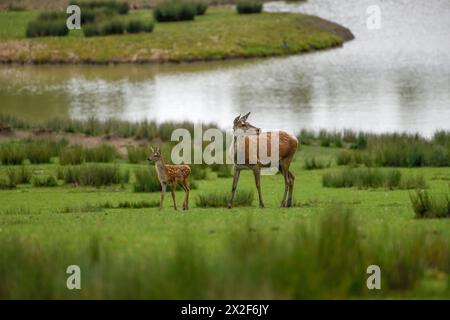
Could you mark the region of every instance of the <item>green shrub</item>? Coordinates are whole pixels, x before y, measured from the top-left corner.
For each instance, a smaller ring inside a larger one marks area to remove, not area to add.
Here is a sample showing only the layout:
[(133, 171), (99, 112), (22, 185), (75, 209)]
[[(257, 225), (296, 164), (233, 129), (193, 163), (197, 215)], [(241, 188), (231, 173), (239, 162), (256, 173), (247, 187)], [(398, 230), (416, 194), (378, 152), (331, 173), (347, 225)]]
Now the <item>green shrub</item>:
[(227, 178), (233, 176), (233, 174), (231, 168), (232, 167), (231, 165), (223, 164), (213, 164), (212, 166), (211, 164), (211, 169), (213, 172), (217, 172), (217, 177), (222, 178)]
[(32, 174), (30, 169), (27, 166), (23, 165), (20, 167), (10, 167), (6, 168), (6, 174), (8, 178), (11, 185), (23, 184), (27, 184), (30, 183), (31, 178)]
[(107, 144), (101, 144), (99, 145), (91, 148), (87, 148), (84, 150), (86, 162), (101, 162), (105, 163), (108, 162), (112, 162), (116, 159), (121, 157), (120, 156), (115, 147), (111, 145)]
[(262, 13), (263, 3), (257, 0), (242, 0), (237, 3), (236, 8), (237, 12), (240, 14), (247, 14)]
[(87, 10), (95, 10), (100, 9), (107, 10), (120, 14), (124, 15), (128, 13), (130, 8), (128, 3), (124, 1), (106, 0), (108, 1), (70, 1), (71, 6), (72, 5), (77, 5), (81, 8), (82, 12), (86, 11)]
[(207, 179), (207, 168), (204, 166), (199, 164), (195, 165), (195, 164), (190, 166), (191, 170), (191, 174), (190, 176), (195, 180), (203, 180)]
[(191, 2), (179, 0), (167, 0), (157, 4), (153, 11), (155, 20), (159, 22), (181, 21), (186, 20), (194, 20), (197, 10), (196, 5)]
[(118, 2), (117, 5), (117, 12), (122, 15), (127, 15), (130, 9), (129, 4), (126, 2)]
[(336, 161), (338, 165), (347, 165), (351, 163), (353, 158), (352, 159), (353, 153), (350, 151), (346, 150), (338, 152), (336, 157)]
[(88, 24), (95, 22), (97, 19), (97, 14), (92, 10), (83, 10), (81, 16), (81, 23), (83, 27), (83, 29), (85, 25)]
[(161, 185), (158, 179), (157, 174), (155, 169), (147, 167), (148, 168), (139, 168), (134, 171), (135, 180), (133, 186), (134, 192), (154, 192), (161, 191)]
[(441, 218), (450, 217), (450, 193), (445, 196), (431, 196), (427, 191), (423, 190), (417, 190), (414, 194), (410, 194), (410, 198), (413, 209), (415, 213), (417, 218)]
[(74, 145), (63, 149), (60, 154), (59, 159), (59, 164), (64, 165), (72, 165), (81, 164), (85, 162), (85, 156), (84, 149), (82, 146), (78, 145)]
[(9, 141), (0, 143), (0, 162), (4, 165), (15, 165), (22, 164), (24, 160), (29, 160), (32, 164), (50, 163), (52, 157), (56, 157), (62, 148), (67, 145), (67, 141), (63, 139), (59, 140), (43, 139), (34, 139), (31, 138), (14, 141)]
[(65, 36), (68, 34), (69, 30), (66, 25), (66, 20), (37, 20), (35, 21), (31, 21), (28, 25), (26, 31), (26, 36), (30, 38), (34, 37), (57, 36)]
[(119, 204), (115, 207), (113, 208), (128, 208), (133, 209), (150, 208), (159, 207), (160, 201), (158, 200), (152, 201), (148, 201), (142, 200), (144, 201), (139, 201), (135, 202), (125, 201), (119, 202)]
[(133, 20), (128, 21), (127, 25), (126, 30), (129, 33), (151, 32), (152, 32), (154, 27), (154, 26), (153, 22), (149, 21), (144, 21), (135, 19)]
[(199, 15), (204, 15), (206, 12), (208, 8), (208, 1), (203, 1), (199, 0), (201, 1), (194, 1), (193, 3), (195, 6), (196, 10), (196, 14)]
[(103, 21), (99, 26), (99, 31), (100, 35), (101, 35), (124, 34), (126, 29), (125, 23), (123, 21), (116, 19), (111, 19), (113, 20)]
[(127, 152), (128, 162), (131, 163), (136, 164), (141, 162), (146, 161), (147, 158), (150, 152), (150, 149), (148, 145), (144, 145), (140, 146), (127, 146)]
[[(229, 200), (230, 194), (226, 192), (212, 192), (210, 193), (203, 193), (198, 195), (196, 199), (196, 206), (204, 208), (209, 207), (226, 207)], [(253, 202), (254, 195), (252, 190), (238, 190), (235, 195), (233, 202), (233, 207), (246, 206), (251, 206)]]
[[(91, 23), (84, 25), (82, 28), (84, 36), (87, 37), (99, 36), (100, 34), (100, 32), (98, 24), (92, 23)], [(68, 131), (69, 133), (71, 129), (67, 129)]]
[(65, 12), (60, 12), (53, 11), (49, 12), (43, 12), (38, 15), (37, 20), (42, 21), (62, 20), (66, 20), (68, 16)]
[(304, 164), (304, 168), (307, 170), (311, 170), (329, 168), (331, 165), (331, 161), (329, 161), (326, 163), (322, 161), (319, 161), (314, 157), (306, 159), (305, 158)]
[(118, 184), (124, 184), (128, 182), (129, 178), (129, 174), (128, 170), (121, 170), (118, 165), (96, 164), (84, 164), (80, 165), (61, 167), (58, 172), (58, 178), (62, 178), (65, 183), (83, 186), (92, 186), (97, 187)]
[(59, 163), (62, 165), (66, 165), (70, 164), (72, 165), (81, 164), (85, 162), (113, 162), (115, 159), (120, 157), (115, 147), (111, 145), (106, 144), (102, 144), (95, 147), (89, 148), (85, 148), (79, 145), (75, 145), (64, 148), (61, 152), (59, 158)]
[(35, 187), (53, 187), (58, 185), (57, 180), (53, 175), (34, 175), (31, 180), (31, 184)]
[(354, 187), (363, 188), (376, 188), (399, 189), (403, 189), (426, 188), (426, 182), (423, 176), (418, 175), (413, 177), (411, 176), (404, 177), (399, 170), (394, 169), (392, 170), (383, 170), (376, 168), (347, 168), (343, 170), (334, 172), (329, 172), (323, 175), (322, 180), (323, 187), (346, 188)]
[(9, 179), (8, 178), (0, 177), (0, 190), (3, 190), (12, 189), (16, 188), (16, 184)]

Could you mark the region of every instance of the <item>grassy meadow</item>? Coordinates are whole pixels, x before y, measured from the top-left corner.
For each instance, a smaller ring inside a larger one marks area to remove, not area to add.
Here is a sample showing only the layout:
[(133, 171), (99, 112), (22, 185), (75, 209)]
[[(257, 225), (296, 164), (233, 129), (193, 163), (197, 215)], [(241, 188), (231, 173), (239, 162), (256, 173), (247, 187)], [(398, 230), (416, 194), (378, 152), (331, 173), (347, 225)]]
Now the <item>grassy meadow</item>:
[[(105, 148), (98, 152), (110, 156), (84, 159), (82, 148), (77, 150), (83, 158), (66, 156), (66, 163), (62, 165), (58, 155), (74, 147), (62, 143), (48, 144), (50, 159), (39, 158), (29, 149), (26, 158), (44, 159), (36, 164), (27, 159), (21, 163), (0, 166), (0, 181), (5, 185), (0, 192), (0, 298), (92, 299), (103, 298), (171, 299), (186, 298), (249, 298), (253, 299), (352, 298), (449, 298), (450, 272), (450, 219), (429, 217), (420, 204), (414, 197), (424, 190), (435, 199), (447, 200), (438, 210), (450, 210), (448, 202), (450, 175), (449, 166), (382, 166), (370, 167), (357, 163), (338, 165), (339, 154), (344, 151), (352, 153), (369, 152), (374, 145), (379, 146), (380, 137), (367, 138), (367, 146), (355, 137), (355, 144), (338, 143), (335, 134), (307, 135), (303, 132), (304, 143), (300, 147), (291, 168), (295, 178), (294, 208), (279, 208), (284, 185), (281, 175), (262, 176), (262, 187), (266, 208), (259, 210), (253, 176), (250, 171), (243, 171), (238, 187), (239, 206), (230, 210), (223, 207), (233, 181), (227, 169), (220, 166), (192, 166), (195, 186), (191, 192), (189, 211), (173, 211), (171, 195), (167, 192), (163, 210), (158, 209), (160, 195), (155, 186), (154, 166), (144, 162), (145, 152), (132, 156), (113, 154)], [(73, 264), (81, 266), (81, 290), (67, 290), (66, 285), (66, 267)], [(373, 263), (381, 267), (382, 290), (368, 290), (366, 268)], [(344, 177), (353, 184), (327, 183), (329, 175)], [(5, 136), (0, 143), (0, 157), (8, 142)], [(176, 197), (180, 208), (184, 193), (177, 190)], [(8, 154), (21, 154), (18, 146)], [(440, 134), (443, 145), (449, 141)], [(17, 182), (8, 186), (9, 180)]]
[[(149, 33), (104, 36), (85, 38), (82, 30), (72, 30), (66, 37), (45, 37), (29, 39), (25, 38), (27, 25), (39, 15), (39, 11), (0, 11), (0, 62), (35, 63), (76, 63), (171, 62), (271, 56), (297, 53), (328, 48), (342, 45), (344, 41), (350, 40), (353, 36), (347, 29), (319, 18), (300, 14), (280, 13), (265, 13), (249, 15), (240, 15), (231, 7), (210, 7), (204, 15), (196, 16), (194, 21), (184, 21), (160, 23), (155, 24), (153, 32)], [(148, 22), (153, 21), (153, 12), (149, 8), (140, 10), (131, 10), (129, 14), (116, 18), (124, 22), (137, 19)]]

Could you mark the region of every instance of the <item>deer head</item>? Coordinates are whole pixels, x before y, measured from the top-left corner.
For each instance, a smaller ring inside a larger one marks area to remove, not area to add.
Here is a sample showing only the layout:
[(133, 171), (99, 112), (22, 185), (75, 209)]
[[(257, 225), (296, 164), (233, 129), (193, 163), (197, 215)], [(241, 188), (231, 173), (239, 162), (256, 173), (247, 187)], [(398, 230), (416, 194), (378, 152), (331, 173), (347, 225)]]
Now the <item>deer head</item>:
[(250, 112), (245, 115), (241, 117), (241, 115), (240, 115), (234, 119), (233, 126), (233, 131), (235, 132), (240, 129), (243, 133), (252, 133), (258, 135), (260, 134), (261, 129), (254, 126), (250, 124), (247, 120), (250, 114)]
[(162, 157), (161, 152), (159, 148), (156, 148), (156, 151), (152, 146), (150, 149), (150, 153), (147, 159), (149, 161), (159, 161)]

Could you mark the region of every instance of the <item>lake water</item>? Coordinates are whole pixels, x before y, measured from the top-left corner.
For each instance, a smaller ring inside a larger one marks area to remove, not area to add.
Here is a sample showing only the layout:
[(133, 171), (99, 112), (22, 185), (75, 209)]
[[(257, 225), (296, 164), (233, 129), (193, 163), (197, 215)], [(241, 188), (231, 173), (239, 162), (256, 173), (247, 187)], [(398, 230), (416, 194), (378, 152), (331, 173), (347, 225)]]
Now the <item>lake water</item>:
[[(159, 121), (172, 120), (188, 120), (202, 122), (216, 122), (223, 128), (229, 127), (234, 117), (240, 113), (252, 112), (251, 122), (263, 128), (279, 128), (295, 132), (301, 129), (339, 129), (348, 128), (375, 132), (396, 131), (419, 132), (428, 136), (438, 129), (450, 129), (450, 0), (368, 0), (309, 0), (301, 4), (269, 3), (265, 5), (265, 11), (292, 11), (313, 14), (334, 21), (351, 29), (356, 39), (339, 48), (310, 54), (271, 59), (172, 65), (70, 66), (0, 66), (0, 111), (34, 119), (65, 117), (86, 118), (92, 116), (103, 118), (112, 117), (131, 120), (154, 119)], [(381, 10), (381, 29), (369, 30), (366, 25), (367, 8), (371, 5), (378, 5)]]

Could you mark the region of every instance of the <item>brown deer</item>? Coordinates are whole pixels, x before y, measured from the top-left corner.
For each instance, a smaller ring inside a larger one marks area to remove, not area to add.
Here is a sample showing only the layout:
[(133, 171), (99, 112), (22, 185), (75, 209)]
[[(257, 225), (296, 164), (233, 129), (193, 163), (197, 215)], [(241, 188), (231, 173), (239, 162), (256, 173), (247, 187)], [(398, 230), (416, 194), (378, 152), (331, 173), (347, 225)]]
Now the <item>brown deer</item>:
[(187, 165), (166, 165), (164, 161), (163, 157), (159, 148), (153, 149), (155, 148), (151, 147), (151, 152), (147, 160), (150, 161), (154, 161), (157, 174), (159, 180), (161, 185), (161, 192), (160, 209), (164, 208), (163, 207), (163, 203), (167, 184), (171, 184), (171, 192), (173, 200), (174, 208), (176, 211), (177, 209), (175, 197), (175, 192), (177, 184), (179, 182), (185, 192), (185, 197), (183, 203), (183, 210), (189, 210), (189, 178), (191, 171), (190, 167)]
[[(298, 141), (296, 137), (283, 131), (272, 132), (272, 131), (261, 133), (261, 129), (254, 126), (247, 122), (250, 112), (241, 117), (240, 115), (234, 119), (233, 128), (233, 142), (232, 146), (233, 150), (234, 172), (231, 196), (228, 203), (228, 208), (231, 208), (238, 182), (241, 170), (246, 169), (251, 169), (254, 175), (256, 187), (258, 191), (259, 201), (259, 207), (264, 208), (260, 183), (261, 167), (271, 166), (269, 164), (262, 164), (259, 157), (255, 161), (251, 161), (249, 146), (252, 143), (256, 144), (257, 153), (259, 156), (259, 139), (260, 135), (266, 135), (267, 147), (267, 156), (271, 157), (271, 142), (272, 136), (277, 136), (279, 140), (278, 145), (279, 169), (284, 178), (285, 186), (284, 194), (281, 203), (281, 207), (292, 207), (292, 196), (295, 177), (289, 169), (292, 160), (296, 152), (298, 145)], [(243, 138), (244, 145), (242, 146), (244, 154), (242, 164), (238, 163), (236, 155), (237, 147), (237, 140), (236, 133), (238, 130), (246, 135)]]

